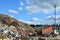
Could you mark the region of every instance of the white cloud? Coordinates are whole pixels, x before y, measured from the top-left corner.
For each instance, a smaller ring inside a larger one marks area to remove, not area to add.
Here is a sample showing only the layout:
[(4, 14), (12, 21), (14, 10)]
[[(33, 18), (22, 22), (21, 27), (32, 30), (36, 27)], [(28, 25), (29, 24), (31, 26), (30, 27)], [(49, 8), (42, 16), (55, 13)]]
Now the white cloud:
[(25, 23), (31, 24), (35, 24), (34, 23), (29, 21), (25, 21)]
[(57, 15), (56, 18), (58, 20), (60, 20), (60, 15)]
[(24, 4), (21, 0), (20, 5), (20, 6), (24, 6)]
[(30, 21), (37, 21), (37, 23), (39, 19), (37, 18), (31, 18)]
[[(54, 21), (55, 17), (53, 16), (47, 16), (49, 17), (45, 18), (46, 19), (46, 23), (50, 24), (54, 24)], [(59, 24), (60, 24), (60, 15), (56, 15), (56, 23)]]
[(15, 17), (13, 15), (9, 15), (11, 17)]
[(21, 12), (23, 10), (23, 6), (25, 6), (25, 5), (21, 0), (20, 3), (20, 7), (18, 8)]
[[(55, 18), (54, 16), (48, 16), (47, 19), (50, 20), (54, 20)], [(56, 15), (56, 16), (56, 20), (60, 20), (60, 15)]]
[(15, 10), (9, 9), (8, 12), (10, 13), (17, 14), (19, 13)]
[(33, 24), (35, 23), (32, 22), (23, 20), (19, 19), (18, 20), (24, 23)]
[(30, 15), (33, 13), (27, 12), (26, 13)]
[(24, 9), (21, 7), (17, 8), (21, 11)]
[(26, 8), (27, 12), (34, 13), (38, 13), (36, 12), (41, 13), (41, 12), (46, 13), (53, 12), (54, 8), (54, 7), (52, 6), (57, 5), (57, 10), (60, 10), (60, 0), (26, 0)]
[(51, 16), (48, 16), (48, 18), (51, 18)]
[(24, 23), (31, 24), (40, 24), (38, 23), (39, 19), (37, 18), (33, 18), (28, 20), (24, 20), (18, 19), (18, 20)]

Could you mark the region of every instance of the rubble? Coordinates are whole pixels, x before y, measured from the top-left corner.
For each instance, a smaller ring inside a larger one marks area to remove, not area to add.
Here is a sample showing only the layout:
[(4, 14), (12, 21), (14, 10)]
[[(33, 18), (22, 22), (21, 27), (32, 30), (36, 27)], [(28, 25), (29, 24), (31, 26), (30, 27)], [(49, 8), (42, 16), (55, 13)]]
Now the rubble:
[[(0, 15), (0, 27), (1, 29), (0, 29), (3, 36), (2, 36), (2, 38), (5, 34), (10, 40), (13, 36), (13, 39), (15, 39), (20, 38), (18, 39), (23, 38), (25, 37), (25, 38), (29, 36), (28, 34), (29, 32), (34, 33), (35, 33), (34, 28), (33, 29), (30, 25), (17, 20), (7, 15), (1, 14)], [(4, 28), (2, 28), (2, 27), (3, 27)], [(15, 37), (16, 38), (14, 38), (14, 37)], [(4, 34), (4, 35), (3, 35), (3, 34)]]

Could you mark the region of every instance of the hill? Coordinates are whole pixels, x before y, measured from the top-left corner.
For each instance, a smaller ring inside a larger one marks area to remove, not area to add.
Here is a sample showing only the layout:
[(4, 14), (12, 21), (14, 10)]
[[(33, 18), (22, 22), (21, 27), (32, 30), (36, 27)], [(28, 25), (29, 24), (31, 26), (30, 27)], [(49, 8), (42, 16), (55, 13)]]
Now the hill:
[(32, 28), (29, 24), (25, 23), (24, 23), (13, 18), (9, 16), (4, 14), (0, 14), (0, 26), (3, 25), (4, 25), (4, 27), (8, 26), (9, 28), (12, 24), (12, 29), (13, 27), (13, 26), (18, 30), (23, 30), (25, 31), (20, 31), (24, 33), (24, 32), (28, 32), (35, 33), (34, 28)]

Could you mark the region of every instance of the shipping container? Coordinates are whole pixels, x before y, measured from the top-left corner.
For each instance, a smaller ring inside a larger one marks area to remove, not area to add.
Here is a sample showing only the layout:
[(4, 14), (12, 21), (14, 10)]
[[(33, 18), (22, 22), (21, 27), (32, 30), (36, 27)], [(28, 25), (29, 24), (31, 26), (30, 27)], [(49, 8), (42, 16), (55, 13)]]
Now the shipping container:
[(53, 28), (52, 26), (49, 26), (43, 29), (42, 30), (42, 34), (44, 34), (52, 32)]

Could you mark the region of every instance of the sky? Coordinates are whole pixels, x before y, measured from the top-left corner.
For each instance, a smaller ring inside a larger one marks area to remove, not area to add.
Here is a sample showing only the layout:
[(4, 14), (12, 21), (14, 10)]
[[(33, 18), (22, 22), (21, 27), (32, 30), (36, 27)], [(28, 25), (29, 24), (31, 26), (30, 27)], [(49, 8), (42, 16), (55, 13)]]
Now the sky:
[(56, 5), (56, 24), (60, 24), (60, 0), (0, 0), (0, 14), (5, 14), (10, 16), (20, 21), (30, 24), (50, 24), (48, 25), (53, 24), (54, 24), (54, 17), (55, 19), (54, 14), (54, 5)]

